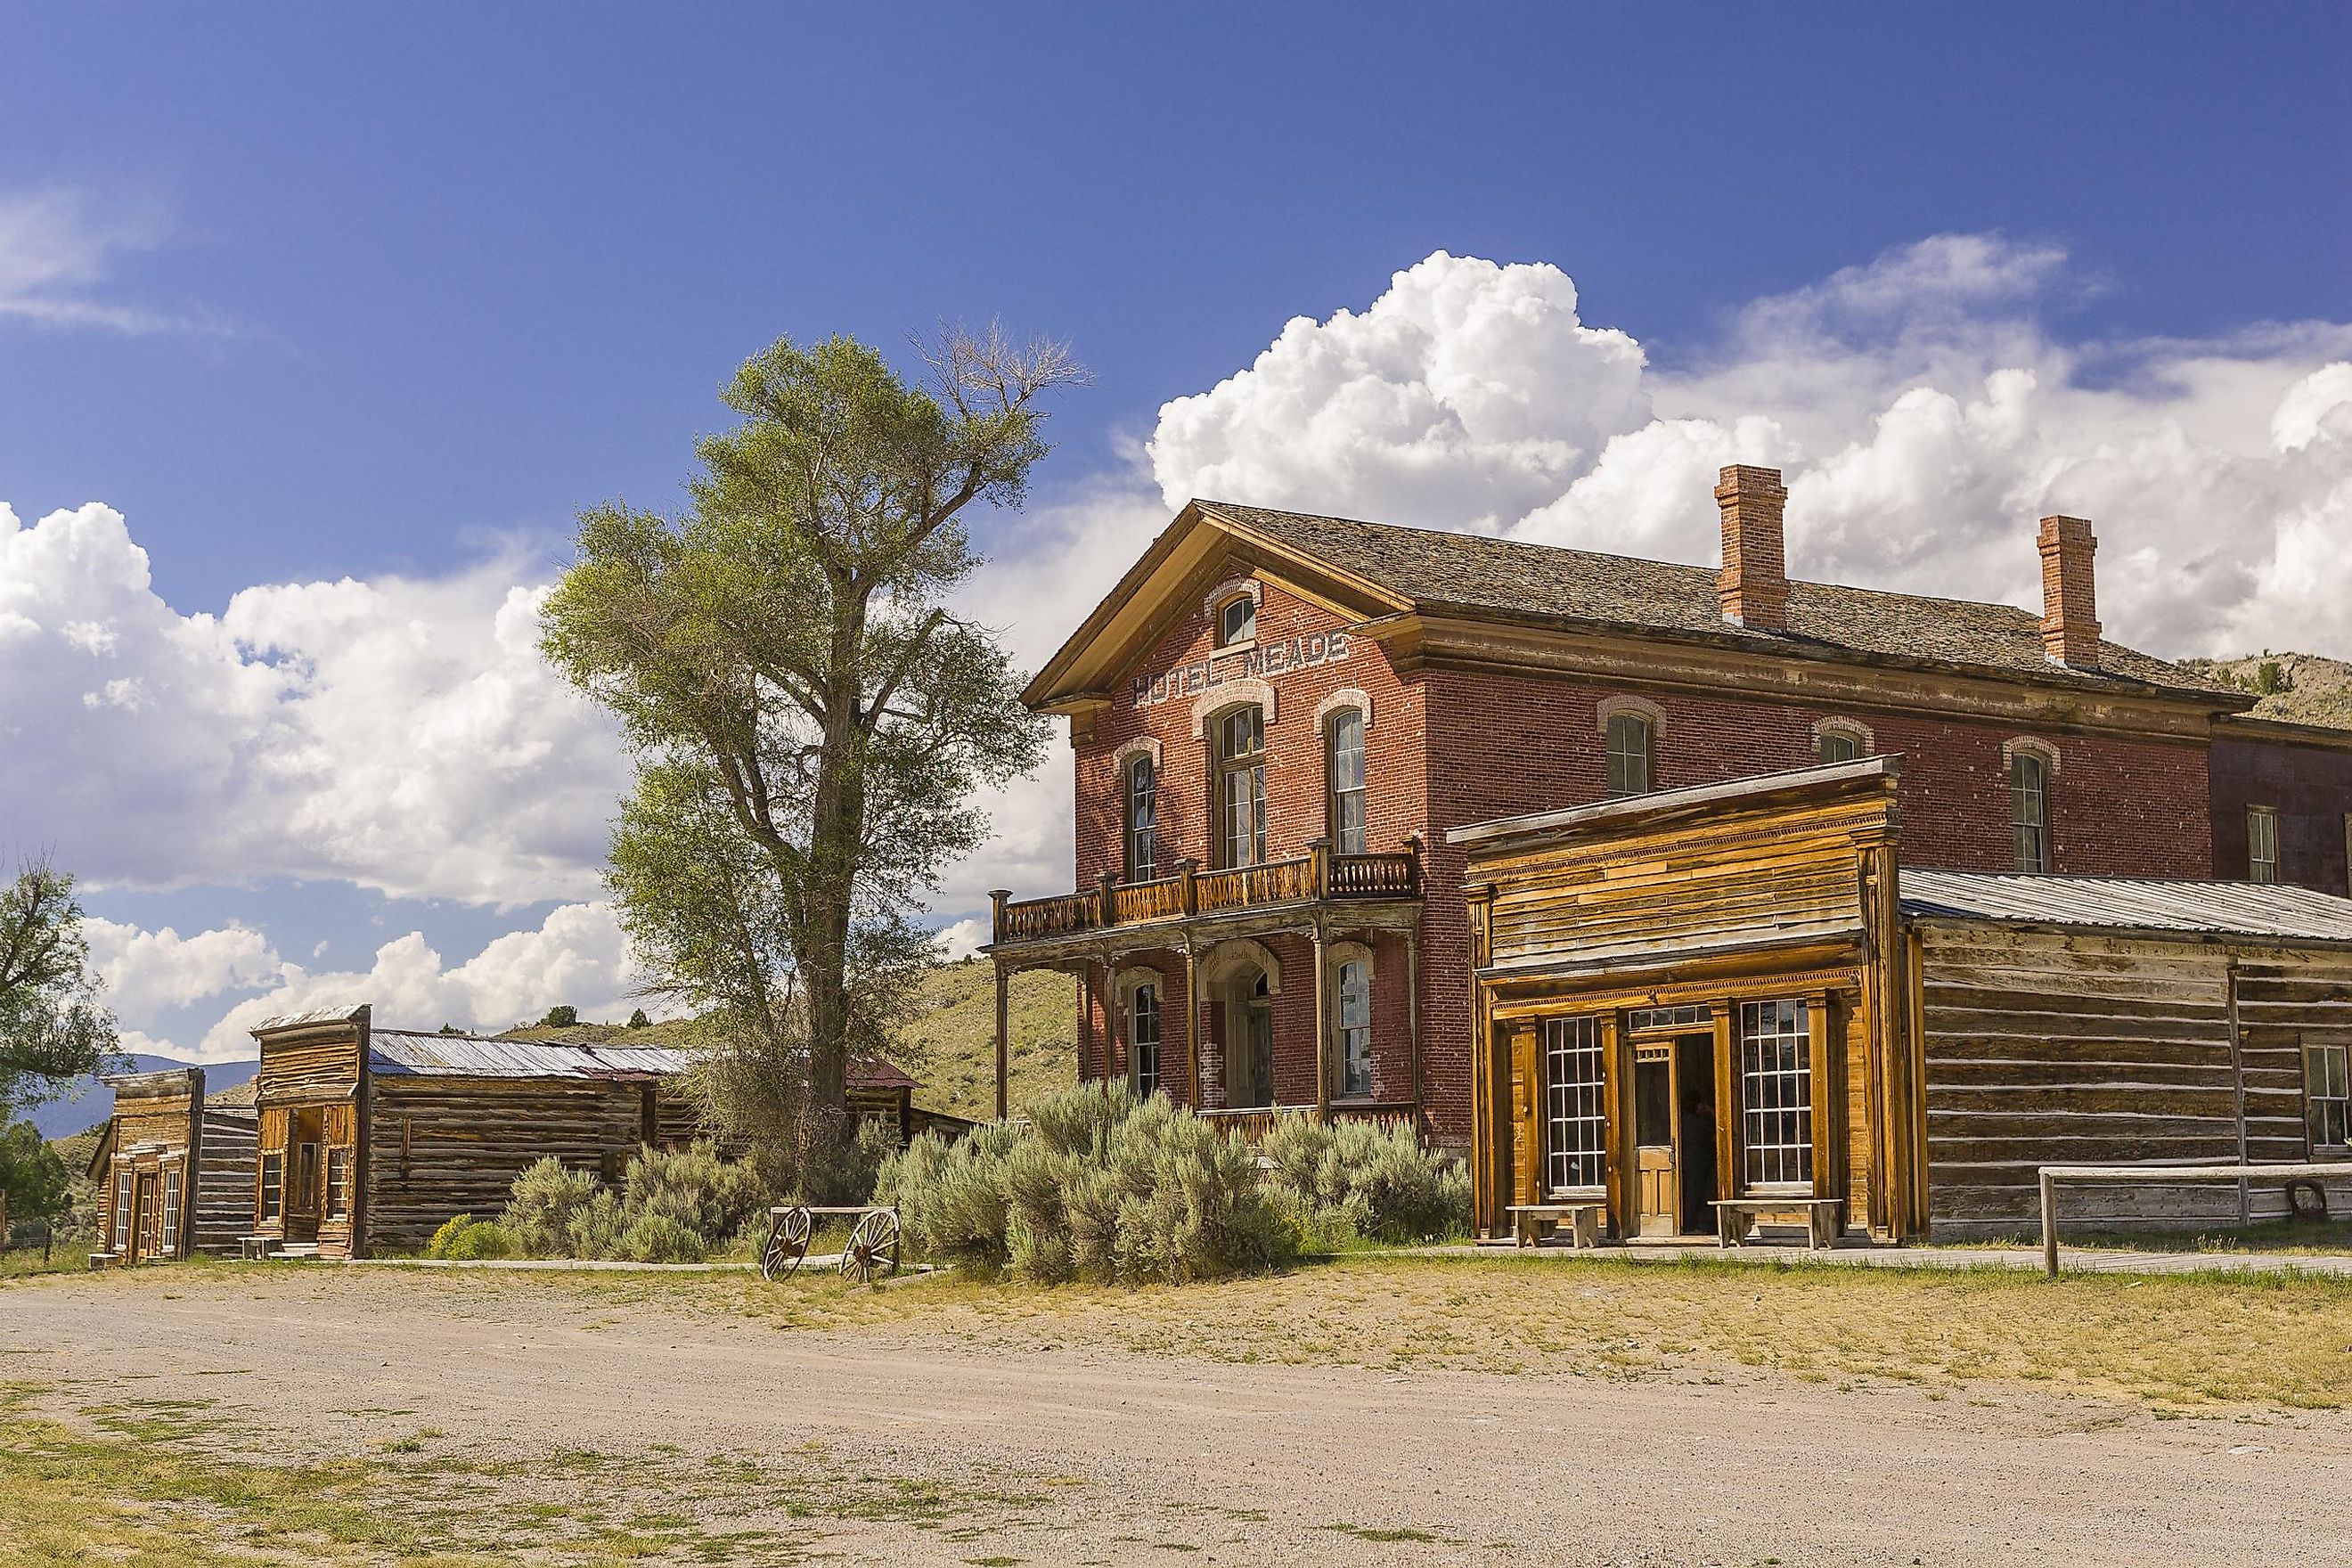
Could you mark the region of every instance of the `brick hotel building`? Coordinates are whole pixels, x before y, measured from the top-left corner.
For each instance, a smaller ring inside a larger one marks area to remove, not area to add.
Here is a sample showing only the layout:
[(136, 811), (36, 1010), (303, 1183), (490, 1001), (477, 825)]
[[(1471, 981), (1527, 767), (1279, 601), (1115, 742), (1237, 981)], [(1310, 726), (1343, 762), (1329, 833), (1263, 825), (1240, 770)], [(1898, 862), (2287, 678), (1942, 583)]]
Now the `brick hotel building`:
[(1780, 475), (1744, 465), (1722, 472), (1720, 570), (1209, 501), (1189, 503), (1038, 675), (1025, 695), (1036, 710), (1067, 716), (1076, 759), (1075, 890), (996, 900), (991, 954), (1000, 988), (1015, 970), (1053, 968), (1076, 977), (1080, 1077), (1126, 1079), (1252, 1131), (1278, 1107), (1410, 1122), (1437, 1144), (1467, 1149), (1474, 1124), (1472, 931), (1462, 852), (1446, 842), (1464, 825), (1875, 755), (1901, 755), (1897, 796), (1906, 869), (2289, 882), (2344, 895), (2352, 835), (2352, 734), (2248, 717), (2252, 699), (2099, 636), (2089, 523), (2053, 516), (2039, 526), (2045, 612), (1791, 580), (1784, 566)]

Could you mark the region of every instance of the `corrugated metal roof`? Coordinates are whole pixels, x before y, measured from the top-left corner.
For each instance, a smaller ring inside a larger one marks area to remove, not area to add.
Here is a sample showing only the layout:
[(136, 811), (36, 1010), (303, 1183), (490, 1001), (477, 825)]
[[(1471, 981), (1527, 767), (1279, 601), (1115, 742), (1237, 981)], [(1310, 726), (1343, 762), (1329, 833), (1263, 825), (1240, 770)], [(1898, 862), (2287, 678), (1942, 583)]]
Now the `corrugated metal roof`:
[(257, 1035), (263, 1032), (320, 1024), (355, 1021), (369, 1009), (367, 1004), (329, 1006), (302, 1013), (268, 1017), (252, 1026), (248, 1032)]
[(666, 1047), (618, 1047), (577, 1043), (509, 1040), (378, 1028), (370, 1032), (370, 1070), (387, 1075), (516, 1078), (609, 1079), (625, 1075), (666, 1076), (683, 1070), (689, 1061), (685, 1052)]
[(2119, 879), (1934, 871), (1904, 868), (1900, 873), (1901, 902), (1906, 913), (2098, 928), (2131, 929), (2352, 943), (2352, 900), (2292, 886), (2199, 880)]

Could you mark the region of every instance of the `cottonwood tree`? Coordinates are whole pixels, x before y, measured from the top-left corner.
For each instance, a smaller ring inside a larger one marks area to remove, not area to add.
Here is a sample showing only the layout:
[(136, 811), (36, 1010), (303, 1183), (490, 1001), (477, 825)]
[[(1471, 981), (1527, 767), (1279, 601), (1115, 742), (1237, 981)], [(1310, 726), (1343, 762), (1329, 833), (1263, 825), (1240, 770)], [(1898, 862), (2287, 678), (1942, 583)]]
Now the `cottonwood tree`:
[(972, 794), (1036, 765), (1044, 728), (1018, 701), (1020, 683), (990, 631), (952, 612), (948, 598), (978, 564), (964, 522), (975, 507), (1017, 507), (1043, 455), (1041, 395), (1084, 374), (1059, 343), (1015, 344), (995, 331), (950, 331), (923, 354), (928, 375), (910, 385), (874, 351), (845, 336), (805, 348), (782, 340), (745, 364), (722, 395), (743, 422), (698, 444), (691, 508), (677, 518), (613, 503), (583, 515), (576, 562), (546, 604), (542, 647), (566, 677), (616, 715), (637, 756), (637, 781), (614, 832), (608, 878), (623, 924), (665, 988), (719, 1016), (728, 1038), (758, 1047), (719, 1061), (719, 1110), (792, 1117), (803, 1166), (841, 1140), (848, 1058), (877, 1046), (898, 995), (932, 950), (911, 919), (945, 864), (978, 846), (987, 826)]
[(99, 999), (102, 982), (89, 969), (82, 910), (73, 893), (73, 879), (37, 858), (20, 864), (15, 879), (0, 891), (0, 1123), (16, 1110), (60, 1095), (74, 1079), (103, 1069), (114, 1055), (117, 1038), (112, 1016)]

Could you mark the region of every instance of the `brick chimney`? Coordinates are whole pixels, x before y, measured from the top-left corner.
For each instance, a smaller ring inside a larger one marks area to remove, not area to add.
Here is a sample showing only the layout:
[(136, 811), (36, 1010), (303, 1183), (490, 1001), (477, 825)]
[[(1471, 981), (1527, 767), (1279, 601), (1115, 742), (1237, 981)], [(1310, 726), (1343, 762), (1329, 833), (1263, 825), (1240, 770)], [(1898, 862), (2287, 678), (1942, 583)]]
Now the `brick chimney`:
[(1721, 468), (1716, 491), (1722, 520), (1722, 562), (1718, 581), (1719, 605), (1725, 620), (1756, 631), (1786, 631), (1787, 580), (1783, 540), (1783, 516), (1787, 493), (1778, 469), (1736, 464)]
[(2044, 649), (2049, 658), (2077, 668), (2097, 668), (2099, 662), (2101, 626), (2096, 617), (2094, 565), (2096, 542), (2089, 521), (2065, 516), (2050, 516), (2040, 520), (2039, 546), (2042, 563), (2044, 610), (2041, 629)]

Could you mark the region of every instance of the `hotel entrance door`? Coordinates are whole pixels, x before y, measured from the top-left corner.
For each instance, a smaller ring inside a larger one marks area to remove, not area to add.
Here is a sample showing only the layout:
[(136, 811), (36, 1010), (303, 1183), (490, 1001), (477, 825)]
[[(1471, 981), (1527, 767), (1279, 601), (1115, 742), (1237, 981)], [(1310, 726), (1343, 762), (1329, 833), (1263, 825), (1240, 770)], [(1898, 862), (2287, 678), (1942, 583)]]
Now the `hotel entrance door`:
[(1716, 1144), (1712, 1037), (1687, 1034), (1677, 1037), (1635, 1042), (1633, 1069), (1634, 1133), (1638, 1237), (1650, 1239), (1713, 1232), (1712, 1213), (1707, 1205), (1716, 1188)]

